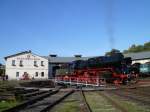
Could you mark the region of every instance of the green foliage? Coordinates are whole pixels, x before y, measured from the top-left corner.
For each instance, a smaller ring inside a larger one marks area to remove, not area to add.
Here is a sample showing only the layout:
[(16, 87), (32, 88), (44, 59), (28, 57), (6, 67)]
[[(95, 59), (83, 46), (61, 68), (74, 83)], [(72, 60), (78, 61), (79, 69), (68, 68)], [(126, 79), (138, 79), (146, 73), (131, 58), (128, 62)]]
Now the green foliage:
[(145, 51), (150, 51), (150, 42), (147, 42), (143, 45), (137, 45), (133, 44), (132, 46), (127, 49), (129, 50), (124, 50), (123, 53), (133, 53)]
[(0, 101), (0, 112), (6, 110), (6, 109), (11, 108), (17, 105), (19, 103), (16, 101)]
[(76, 92), (76, 93), (73, 94), (69, 96), (60, 103), (60, 105), (56, 105), (51, 111), (52, 112), (80, 112), (80, 108), (81, 104), (80, 106), (80, 100), (81, 100), (79, 95), (80, 94)]

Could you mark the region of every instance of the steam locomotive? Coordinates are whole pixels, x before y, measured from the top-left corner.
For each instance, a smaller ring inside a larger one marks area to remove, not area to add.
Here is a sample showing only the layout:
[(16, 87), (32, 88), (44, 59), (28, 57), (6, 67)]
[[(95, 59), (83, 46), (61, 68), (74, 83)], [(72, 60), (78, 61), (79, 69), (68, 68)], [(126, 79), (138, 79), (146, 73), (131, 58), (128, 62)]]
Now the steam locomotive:
[(59, 80), (76, 82), (79, 83), (94, 84), (98, 84), (98, 85), (105, 82), (110, 83), (117, 83), (126, 84), (127, 82), (135, 80), (138, 76), (138, 72), (139, 70), (135, 69), (137, 68), (131, 65), (132, 61), (130, 57), (125, 58), (121, 53), (115, 53), (108, 56), (101, 56), (90, 58), (86, 60), (78, 60), (74, 61), (66, 66), (61, 68), (57, 72), (56, 78)]

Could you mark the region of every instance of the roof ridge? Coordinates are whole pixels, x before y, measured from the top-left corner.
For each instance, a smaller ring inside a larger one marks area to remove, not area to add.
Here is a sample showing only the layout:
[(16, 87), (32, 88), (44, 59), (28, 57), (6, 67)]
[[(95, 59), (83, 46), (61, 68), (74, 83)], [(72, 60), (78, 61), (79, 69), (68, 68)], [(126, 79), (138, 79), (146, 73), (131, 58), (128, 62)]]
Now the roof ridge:
[(5, 60), (8, 58), (12, 57), (23, 54), (28, 53), (32, 53), (32, 51), (30, 50), (28, 51), (24, 51), (11, 55), (4, 57)]

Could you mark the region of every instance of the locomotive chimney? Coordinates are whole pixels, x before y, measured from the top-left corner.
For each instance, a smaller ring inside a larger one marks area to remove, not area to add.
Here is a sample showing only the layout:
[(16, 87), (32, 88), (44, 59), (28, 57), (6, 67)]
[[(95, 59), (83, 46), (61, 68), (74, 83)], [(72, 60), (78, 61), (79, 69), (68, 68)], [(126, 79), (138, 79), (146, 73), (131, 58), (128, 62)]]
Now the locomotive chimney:
[(48, 56), (53, 57), (57, 57), (57, 55), (55, 54), (51, 54)]
[(81, 58), (83, 56), (79, 54), (78, 55), (74, 55), (74, 57), (79, 58)]

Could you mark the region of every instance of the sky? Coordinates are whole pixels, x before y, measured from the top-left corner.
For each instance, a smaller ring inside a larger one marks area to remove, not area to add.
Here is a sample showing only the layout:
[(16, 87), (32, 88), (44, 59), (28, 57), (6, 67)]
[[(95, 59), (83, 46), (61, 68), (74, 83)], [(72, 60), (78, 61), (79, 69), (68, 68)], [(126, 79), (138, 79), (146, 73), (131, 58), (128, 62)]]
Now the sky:
[(150, 41), (150, 0), (0, 0), (0, 63), (4, 63), (3, 57), (23, 51), (30, 50), (37, 54), (42, 55), (56, 54), (60, 56), (72, 56), (75, 54), (81, 54), (84, 56), (94, 56), (103, 55), (112, 48), (118, 49), (122, 51), (126, 49), (133, 44), (142, 44), (146, 42)]

